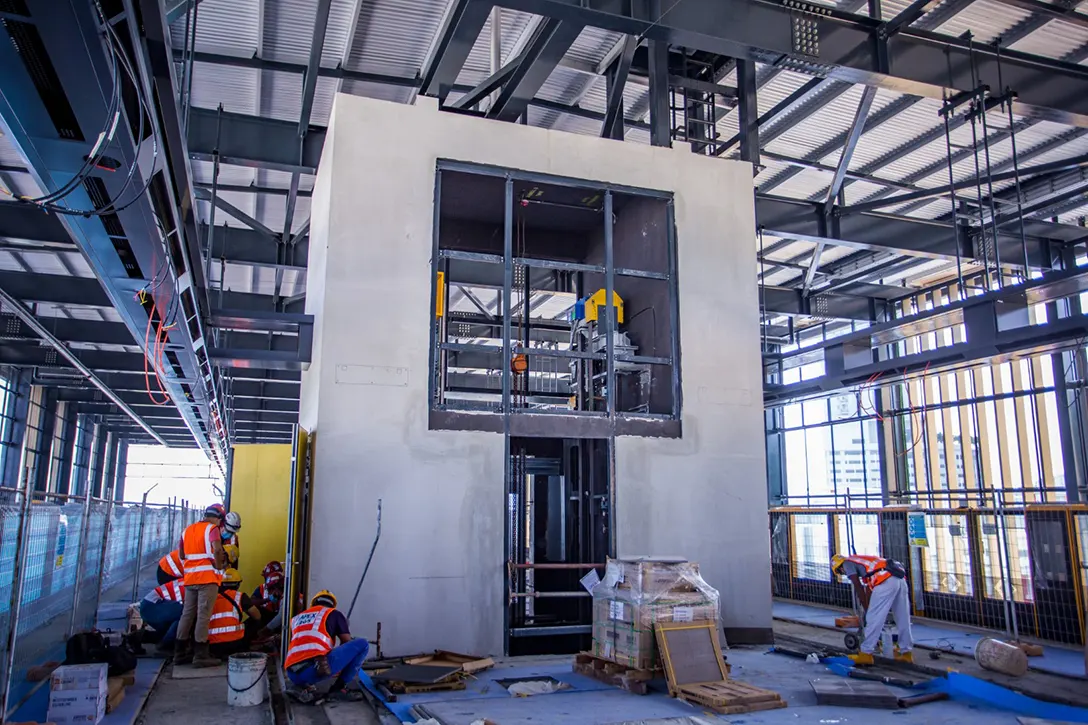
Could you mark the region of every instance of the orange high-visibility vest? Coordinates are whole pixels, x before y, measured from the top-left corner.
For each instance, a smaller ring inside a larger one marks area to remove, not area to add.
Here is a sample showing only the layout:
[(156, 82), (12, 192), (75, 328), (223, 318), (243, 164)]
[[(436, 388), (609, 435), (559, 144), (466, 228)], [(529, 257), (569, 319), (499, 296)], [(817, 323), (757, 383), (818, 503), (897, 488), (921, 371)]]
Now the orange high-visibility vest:
[(880, 557), (868, 555), (850, 555), (845, 559), (865, 567), (866, 573), (861, 579), (865, 585), (872, 589), (892, 577), (892, 574), (886, 570), (886, 560)]
[(225, 643), (241, 639), (244, 635), (244, 625), (241, 620), (242, 596), (241, 592), (236, 590), (220, 592), (215, 601), (209, 623), (208, 638), (209, 644)]
[(175, 578), (179, 579), (184, 576), (183, 562), (180, 557), (180, 550), (175, 549), (165, 556), (160, 559), (159, 566), (160, 569), (170, 574)]
[(175, 580), (166, 584), (156, 587), (152, 593), (158, 597), (157, 601), (172, 601), (182, 603), (184, 596), (184, 583), (179, 580)]
[(213, 545), (213, 537), (218, 537), (219, 531), (216, 525), (205, 522), (197, 522), (187, 527), (184, 532), (183, 539), (185, 552), (184, 565), (184, 582), (186, 586), (206, 584), (220, 584), (222, 580), (222, 572), (215, 568), (215, 559)]
[(284, 664), (285, 669), (311, 658), (325, 655), (333, 649), (333, 641), (326, 629), (327, 618), (334, 610), (328, 607), (314, 606), (295, 616), (290, 622), (291, 635)]

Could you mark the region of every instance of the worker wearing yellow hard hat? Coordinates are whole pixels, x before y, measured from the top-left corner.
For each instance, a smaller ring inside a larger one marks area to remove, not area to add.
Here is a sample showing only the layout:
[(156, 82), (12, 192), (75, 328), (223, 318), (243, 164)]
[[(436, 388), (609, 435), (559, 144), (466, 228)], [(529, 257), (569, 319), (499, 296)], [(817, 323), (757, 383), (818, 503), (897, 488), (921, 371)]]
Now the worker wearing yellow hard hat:
[(239, 590), (242, 580), (238, 571), (232, 567), (224, 571), (217, 598), (214, 603), (209, 626), (209, 644), (212, 658), (224, 659), (232, 654), (248, 650), (250, 641), (245, 624), (245, 616), (260, 622), (261, 613), (248, 596)]
[(859, 653), (848, 656), (858, 665), (869, 665), (874, 663), (873, 656), (888, 615), (892, 614), (895, 618), (899, 651), (895, 656), (896, 660), (912, 662), (912, 640), (910, 622), (910, 599), (905, 567), (897, 561), (876, 556), (851, 554), (847, 555), (836, 554), (831, 557), (831, 569), (835, 575), (847, 577), (852, 585), (857, 601), (864, 611), (864, 634)]
[(353, 639), (348, 628), (347, 618), (337, 610), (337, 599), (330, 591), (322, 590), (311, 599), (310, 606), (290, 620), (290, 642), (284, 658), (284, 667), (291, 686), (287, 693), (302, 703), (314, 702), (318, 684), (335, 677), (328, 692), (331, 699), (358, 700), (362, 698), (361, 690), (350, 688), (369, 652), (369, 643), (363, 638)]

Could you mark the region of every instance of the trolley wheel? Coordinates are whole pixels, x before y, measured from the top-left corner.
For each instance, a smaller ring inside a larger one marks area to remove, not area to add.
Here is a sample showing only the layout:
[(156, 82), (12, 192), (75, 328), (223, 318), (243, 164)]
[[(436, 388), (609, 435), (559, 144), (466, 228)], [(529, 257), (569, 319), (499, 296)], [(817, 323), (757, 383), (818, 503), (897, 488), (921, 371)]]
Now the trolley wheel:
[(856, 633), (851, 632), (844, 634), (844, 644), (848, 651), (853, 652), (857, 652), (860, 647), (860, 638)]

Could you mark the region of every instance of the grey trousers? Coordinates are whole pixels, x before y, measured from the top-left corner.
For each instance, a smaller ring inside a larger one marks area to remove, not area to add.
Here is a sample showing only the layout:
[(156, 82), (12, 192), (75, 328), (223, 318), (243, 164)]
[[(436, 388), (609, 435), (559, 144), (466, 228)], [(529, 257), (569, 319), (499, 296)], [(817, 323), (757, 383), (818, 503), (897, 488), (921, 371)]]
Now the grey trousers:
[(210, 620), (219, 588), (217, 584), (187, 585), (185, 589), (183, 610), (178, 625), (177, 640), (188, 640), (195, 627), (194, 639), (198, 643), (204, 644), (208, 642)]
[[(909, 587), (905, 579), (891, 577), (873, 589), (866, 617), (866, 623), (864, 640), (860, 648), (863, 653), (873, 654), (882, 632), (887, 617), (890, 613), (894, 616), (900, 649), (903, 653), (911, 651), (913, 647), (911, 632)], [(892, 653), (884, 652), (884, 656), (888, 657)]]

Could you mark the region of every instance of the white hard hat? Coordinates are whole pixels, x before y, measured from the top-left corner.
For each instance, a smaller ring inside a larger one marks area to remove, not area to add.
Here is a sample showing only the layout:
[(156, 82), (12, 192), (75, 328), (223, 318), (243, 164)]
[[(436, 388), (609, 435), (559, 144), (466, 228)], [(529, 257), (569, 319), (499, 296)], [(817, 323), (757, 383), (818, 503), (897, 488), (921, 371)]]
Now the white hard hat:
[(232, 511), (226, 514), (224, 525), (224, 528), (231, 533), (237, 533), (240, 529), (242, 524), (240, 515), (236, 512)]

